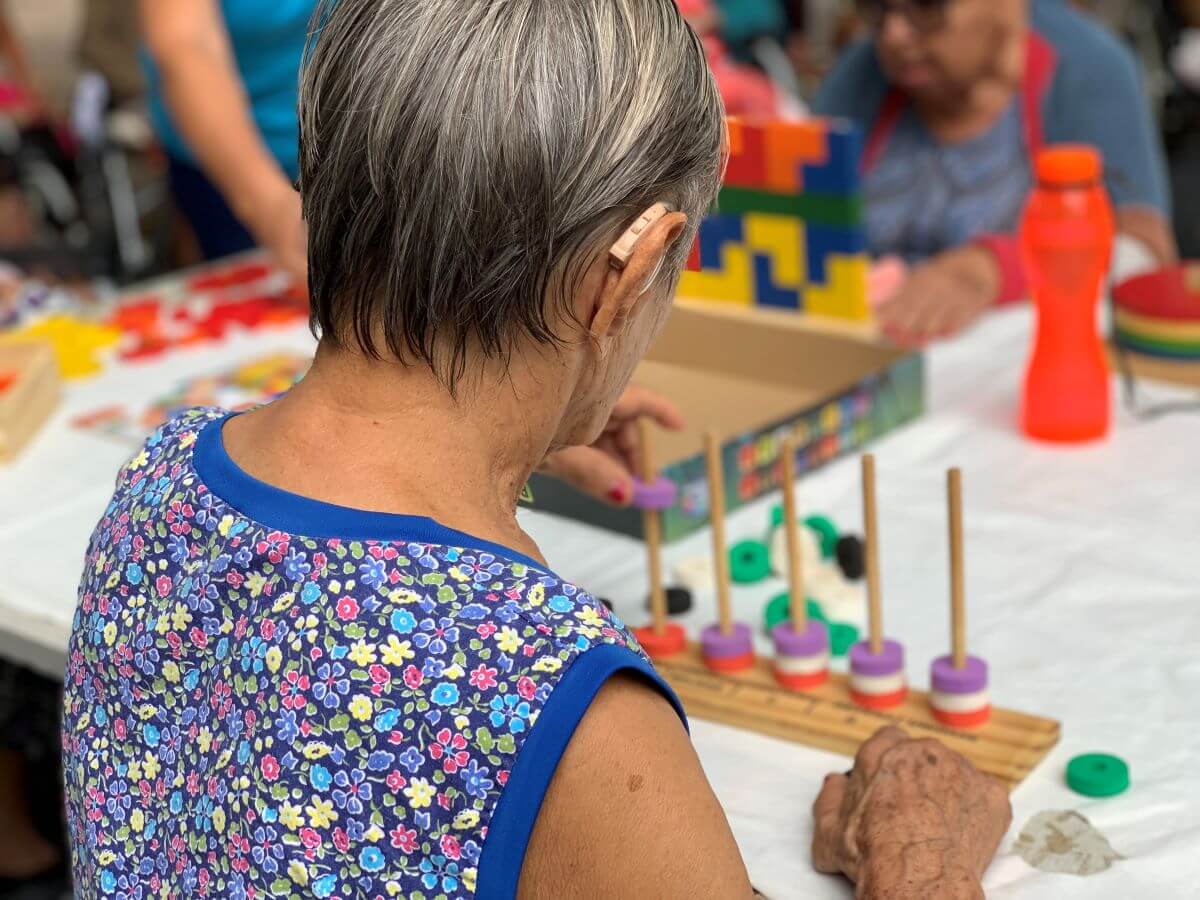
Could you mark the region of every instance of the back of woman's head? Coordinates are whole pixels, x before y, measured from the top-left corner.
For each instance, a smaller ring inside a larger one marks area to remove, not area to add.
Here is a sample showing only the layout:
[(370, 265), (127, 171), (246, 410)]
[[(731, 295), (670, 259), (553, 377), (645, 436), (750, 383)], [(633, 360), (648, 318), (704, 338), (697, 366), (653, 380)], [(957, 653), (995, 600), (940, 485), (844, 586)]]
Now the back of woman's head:
[(327, 0), (318, 8), (301, 86), (301, 190), (307, 223), (313, 320), (325, 339), (375, 355), (431, 365), (452, 388), (476, 354), (505, 361), (520, 340), (555, 344), (571, 314), (572, 291), (585, 271), (644, 209), (662, 201), (687, 214), (691, 224), (661, 278), (675, 279), (701, 215), (719, 187), (723, 133), (723, 110), (700, 45), (670, 0)]

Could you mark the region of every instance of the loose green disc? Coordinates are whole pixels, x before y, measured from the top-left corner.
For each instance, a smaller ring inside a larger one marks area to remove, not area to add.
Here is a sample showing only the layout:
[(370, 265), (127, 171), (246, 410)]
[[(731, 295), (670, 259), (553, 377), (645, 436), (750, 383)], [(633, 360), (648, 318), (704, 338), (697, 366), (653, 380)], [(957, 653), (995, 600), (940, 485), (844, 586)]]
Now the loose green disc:
[(1074, 758), (1069, 762), (1066, 775), (1068, 786), (1075, 792), (1088, 797), (1108, 797), (1117, 795), (1127, 790), (1130, 784), (1130, 775), (1128, 765), (1120, 758), (1106, 754), (1084, 754)]
[[(790, 595), (785, 592), (774, 597), (765, 608), (764, 617), (765, 628), (768, 634), (778, 625), (788, 620), (790, 612)], [(808, 598), (806, 604), (808, 618), (826, 623), (827, 620), (819, 603), (812, 598)]]
[(859, 631), (855, 626), (842, 623), (832, 623), (829, 628), (831, 651), (834, 657), (843, 657), (847, 655), (851, 647), (859, 641)]
[(768, 578), (771, 574), (769, 551), (766, 545), (760, 541), (746, 540), (736, 544), (729, 550), (730, 568), (730, 576), (736, 584), (753, 584)]
[(835, 524), (827, 516), (815, 515), (805, 519), (805, 525), (811, 529), (818, 535), (823, 558), (830, 559), (835, 556), (839, 533)]

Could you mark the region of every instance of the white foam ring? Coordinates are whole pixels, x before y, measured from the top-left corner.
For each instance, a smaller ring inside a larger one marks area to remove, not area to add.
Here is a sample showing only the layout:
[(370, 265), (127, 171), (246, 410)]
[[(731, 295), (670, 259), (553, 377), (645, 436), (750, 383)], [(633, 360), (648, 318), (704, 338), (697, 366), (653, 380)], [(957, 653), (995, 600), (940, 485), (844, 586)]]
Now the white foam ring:
[(787, 675), (811, 675), (827, 670), (830, 662), (828, 651), (812, 656), (799, 656), (793, 657), (777, 655), (774, 662), (775, 668), (781, 673)]
[(990, 702), (987, 689), (969, 694), (952, 694), (935, 691), (930, 691), (929, 700), (931, 706), (941, 711), (949, 713), (969, 713), (978, 711), (988, 706)]
[(869, 695), (883, 695), (892, 694), (905, 688), (906, 681), (904, 672), (899, 672), (892, 675), (880, 676), (862, 676), (851, 673), (850, 682), (851, 689), (860, 694)]

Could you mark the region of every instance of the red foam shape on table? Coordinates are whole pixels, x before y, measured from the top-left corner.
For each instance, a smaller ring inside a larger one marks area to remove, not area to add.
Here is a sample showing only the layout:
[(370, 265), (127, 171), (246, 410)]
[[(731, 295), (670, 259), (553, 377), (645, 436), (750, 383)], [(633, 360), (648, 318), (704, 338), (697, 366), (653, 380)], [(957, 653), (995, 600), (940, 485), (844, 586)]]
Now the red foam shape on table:
[[(1116, 285), (1113, 290), (1114, 301), (1118, 308), (1141, 316), (1176, 321), (1200, 322), (1200, 291), (1189, 289), (1188, 270), (1196, 265), (1185, 263), (1137, 276)], [(1195, 281), (1200, 287), (1200, 275)]]
[(272, 268), (266, 264), (258, 263), (248, 263), (200, 275), (188, 282), (187, 287), (191, 292), (200, 292), (252, 283), (271, 274)]
[(704, 658), (703, 661), (706, 667), (715, 672), (725, 674), (743, 671), (752, 667), (755, 661), (755, 655), (752, 651), (741, 656), (724, 658)]
[(7, 390), (18, 380), (19, 373), (15, 370), (0, 371), (0, 394)]
[(907, 697), (908, 691), (907, 686), (897, 691), (886, 694), (879, 694), (875, 695), (863, 694), (850, 690), (850, 696), (854, 703), (865, 708), (877, 710), (884, 710), (893, 708), (903, 703)]
[(686, 633), (681, 626), (670, 623), (666, 623), (661, 634), (652, 626), (636, 629), (632, 632), (645, 653), (652, 659), (660, 659), (676, 655), (686, 649)]
[(990, 718), (991, 709), (990, 705), (976, 711), (967, 713), (959, 713), (942, 711), (931, 705), (930, 710), (934, 718), (941, 724), (957, 728), (966, 728), (977, 727), (987, 723)]
[(724, 183), (730, 186), (763, 189), (766, 183), (766, 131), (762, 126), (743, 121), (738, 124), (740, 139), (735, 141), (731, 133), (731, 151), (725, 176)]
[(774, 673), (777, 682), (784, 688), (795, 691), (809, 690), (820, 686), (828, 682), (830, 674), (828, 668), (817, 673), (805, 674), (792, 674), (784, 673), (776, 669)]
[(167, 342), (159, 339), (148, 339), (140, 342), (134, 346), (122, 351), (119, 355), (122, 360), (132, 361), (155, 358), (165, 353), (168, 348)]

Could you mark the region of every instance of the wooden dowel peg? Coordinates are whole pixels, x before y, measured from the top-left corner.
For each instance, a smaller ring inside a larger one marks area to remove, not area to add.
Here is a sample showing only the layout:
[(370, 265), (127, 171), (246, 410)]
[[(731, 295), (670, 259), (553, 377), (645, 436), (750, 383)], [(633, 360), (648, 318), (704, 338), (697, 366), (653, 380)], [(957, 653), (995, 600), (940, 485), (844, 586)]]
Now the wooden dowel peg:
[(724, 479), (720, 444), (715, 434), (709, 431), (705, 436), (705, 448), (710, 504), (710, 510), (718, 609), (718, 622), (721, 633), (728, 635), (733, 629), (730, 594), (730, 581), (728, 551), (726, 546), (725, 529)]
[(960, 469), (954, 468), (948, 472), (948, 507), (950, 554), (952, 644), (953, 665), (957, 669), (964, 669), (967, 662), (965, 596), (965, 579), (962, 518), (962, 474)]
[(880, 580), (878, 557), (878, 538), (876, 498), (875, 460), (873, 455), (867, 454), (862, 457), (862, 483), (864, 528), (869, 609), (869, 641), (871, 653), (877, 655), (881, 653), (883, 648), (883, 631)]
[(800, 537), (800, 527), (796, 497), (796, 474), (795, 459), (796, 447), (793, 439), (789, 436), (782, 444), (782, 486), (785, 530), (788, 560), (789, 598), (790, 620), (796, 633), (805, 633), (808, 625), (807, 607)]
[[(660, 512), (656, 510), (643, 510), (643, 532), (647, 550), (648, 572), (650, 591), (650, 602), (653, 631), (661, 637), (666, 630), (667, 604), (662, 575), (661, 550), (661, 525)], [(651, 427), (648, 419), (642, 417), (638, 422), (640, 442), (640, 458), (641, 480), (649, 485), (655, 481), (657, 473), (653, 458)]]

